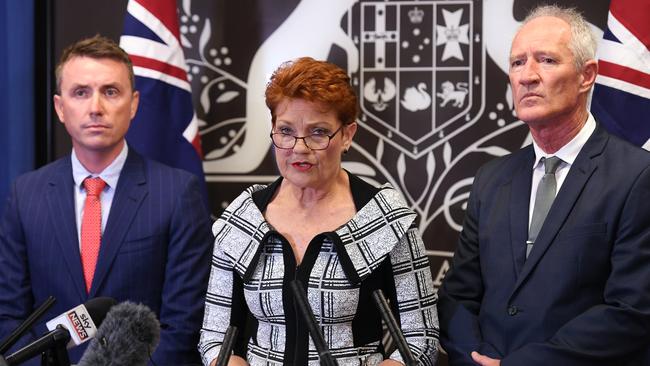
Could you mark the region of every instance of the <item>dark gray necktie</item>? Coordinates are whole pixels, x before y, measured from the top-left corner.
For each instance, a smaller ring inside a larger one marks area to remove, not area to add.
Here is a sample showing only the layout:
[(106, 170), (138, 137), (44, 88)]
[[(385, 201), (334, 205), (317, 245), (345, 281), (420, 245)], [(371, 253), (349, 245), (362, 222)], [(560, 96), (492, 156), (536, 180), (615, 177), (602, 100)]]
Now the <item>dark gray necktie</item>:
[(554, 156), (547, 158), (541, 158), (545, 168), (545, 173), (541, 180), (537, 189), (534, 207), (530, 225), (526, 251), (526, 258), (528, 258), (534, 243), (549, 211), (555, 197), (557, 188), (555, 173), (557, 169), (562, 161), (560, 158)]

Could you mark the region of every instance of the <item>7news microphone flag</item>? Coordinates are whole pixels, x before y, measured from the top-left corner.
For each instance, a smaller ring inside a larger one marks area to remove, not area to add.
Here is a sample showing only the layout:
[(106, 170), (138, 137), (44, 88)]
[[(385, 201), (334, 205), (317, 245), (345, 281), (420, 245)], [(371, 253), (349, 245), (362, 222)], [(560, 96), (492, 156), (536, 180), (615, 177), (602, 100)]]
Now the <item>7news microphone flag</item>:
[(202, 164), (202, 152), (197, 118), (192, 104), (191, 87), (187, 77), (186, 64), (180, 39), (179, 23), (176, 5), (176, 0), (129, 0), (124, 22), (124, 30), (120, 40), (120, 45), (130, 56), (133, 63), (137, 89), (140, 93), (139, 108), (127, 134), (127, 140), (130, 146), (145, 156), (171, 166), (192, 172), (199, 177), (207, 201), (207, 194)]
[(599, 45), (599, 74), (596, 80), (591, 108), (593, 114), (610, 132), (650, 151), (650, 123), (648, 119), (650, 114), (650, 0), (611, 0), (607, 28)]

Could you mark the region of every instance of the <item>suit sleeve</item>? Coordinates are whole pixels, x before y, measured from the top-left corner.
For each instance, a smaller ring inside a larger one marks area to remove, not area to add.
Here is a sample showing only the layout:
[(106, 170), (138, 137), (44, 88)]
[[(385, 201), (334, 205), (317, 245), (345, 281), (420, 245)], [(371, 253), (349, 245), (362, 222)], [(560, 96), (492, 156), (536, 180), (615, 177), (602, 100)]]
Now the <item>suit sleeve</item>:
[(610, 222), (615, 234), (610, 263), (611, 269), (604, 288), (603, 303), (590, 308), (564, 325), (546, 342), (529, 344), (515, 351), (502, 360), (502, 365), (544, 365), (543, 360), (554, 360), (554, 364), (581, 365), (602, 365), (625, 364), (626, 358), (647, 350), (650, 336), (650, 266), (650, 167), (646, 167), (633, 184), (626, 199), (618, 222)]
[[(19, 210), (17, 186), (15, 183), (6, 204), (0, 223), (0, 339), (7, 337), (29, 315), (33, 305), (33, 300), (30, 283), (26, 243)], [(13, 347), (15, 349), (23, 343), (20, 343)], [(26, 343), (28, 337), (23, 337)]]
[(210, 248), (212, 240), (210, 229), (210, 217), (203, 201), (197, 178), (193, 176), (183, 182), (182, 187), (175, 197), (176, 201), (171, 220), (161, 307), (160, 313), (161, 331), (160, 343), (152, 356), (153, 361), (158, 365), (174, 364), (191, 365), (199, 364), (200, 360), (196, 350), (203, 313), (203, 306), (209, 271)]
[[(420, 365), (436, 365), (439, 334), (439, 327), (436, 308), (436, 297), (429, 262), (426, 256), (424, 244), (417, 228), (411, 227), (402, 238), (390, 254), (395, 290), (396, 301), (401, 328), (412, 352), (414, 357), (418, 360)], [(404, 362), (398, 350), (389, 355), (391, 359)]]
[(480, 265), (479, 234), (480, 183), (482, 168), (476, 175), (470, 196), (463, 226), (451, 266), (438, 293), (439, 298), (438, 309), (440, 319), (441, 337), (441, 345), (448, 355), (450, 365), (476, 365), (469, 354), (473, 351), (477, 351), (494, 358), (501, 358), (499, 352), (491, 345), (483, 341), (478, 319), (478, 315), (483, 297), (484, 289)]

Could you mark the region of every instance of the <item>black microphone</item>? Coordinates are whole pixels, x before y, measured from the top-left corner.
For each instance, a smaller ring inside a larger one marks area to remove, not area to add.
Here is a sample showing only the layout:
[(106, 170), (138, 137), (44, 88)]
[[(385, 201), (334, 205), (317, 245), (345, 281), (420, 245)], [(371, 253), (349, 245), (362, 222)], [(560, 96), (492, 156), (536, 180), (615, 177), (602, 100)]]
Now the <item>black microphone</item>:
[[(6, 361), (9, 366), (18, 365), (40, 354), (46, 353), (46, 358), (56, 358), (56, 364), (63, 366), (69, 366), (70, 364), (66, 349), (66, 345), (71, 339), (70, 334), (65, 328), (61, 327), (47, 333), (39, 338), (6, 358)], [(48, 365), (47, 361), (44, 365)]]
[(390, 308), (386, 298), (382, 290), (379, 289), (374, 291), (372, 296), (379, 310), (381, 316), (388, 328), (389, 332), (394, 340), (406, 366), (414, 366), (418, 365), (418, 361), (414, 357), (409, 348), (408, 345), (399, 325), (396, 320)]
[[(49, 310), (56, 300), (53, 296), (49, 296), (43, 303), (8, 336), (4, 339), (0, 345), (0, 355), (2, 355), (14, 345), (23, 335), (27, 330), (31, 328), (36, 321), (48, 310)], [(2, 363), (4, 359), (0, 356), (0, 366), (4, 366)]]
[[(59, 348), (59, 355), (64, 351), (66, 346), (77, 345), (86, 341), (91, 338), (96, 330), (95, 324), (100, 324), (111, 306), (116, 303), (114, 299), (106, 297), (98, 297), (90, 300), (83, 305), (80, 305), (64, 313), (47, 323), (50, 331), (44, 335), (12, 354), (5, 358), (8, 366), (17, 365), (51, 349)], [(67, 351), (63, 356), (67, 356)]]
[(108, 313), (102, 325), (98, 328), (96, 336), (90, 343), (77, 365), (78, 366), (138, 366), (147, 364), (160, 339), (160, 324), (154, 312), (144, 305), (130, 302), (123, 302), (113, 307)]
[(94, 337), (98, 327), (104, 319), (110, 308), (118, 303), (113, 298), (107, 297), (97, 297), (89, 300), (85, 303), (67, 311), (46, 323), (47, 329), (52, 331), (61, 326), (70, 332), (71, 339), (68, 345), (68, 349), (88, 341)]
[(229, 361), (238, 331), (236, 326), (229, 326), (224, 336), (224, 339), (221, 348), (217, 357), (217, 361), (215, 366), (227, 366)]
[(307, 324), (308, 329), (318, 353), (321, 365), (330, 366), (338, 366), (337, 362), (331, 354), (330, 350), (325, 342), (324, 337), (319, 327), (310, 305), (306, 296), (306, 292), (301, 282), (297, 280), (293, 280), (290, 284), (291, 289), (294, 295), (296, 304), (300, 313), (302, 314)]

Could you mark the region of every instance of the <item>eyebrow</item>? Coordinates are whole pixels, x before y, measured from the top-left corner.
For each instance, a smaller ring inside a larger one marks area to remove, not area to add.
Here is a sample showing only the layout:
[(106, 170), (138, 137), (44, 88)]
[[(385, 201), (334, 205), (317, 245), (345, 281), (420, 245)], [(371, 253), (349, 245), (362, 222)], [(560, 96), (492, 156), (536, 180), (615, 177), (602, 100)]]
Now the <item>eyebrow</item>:
[(521, 54), (517, 55), (512, 55), (509, 57), (509, 61), (511, 62), (517, 59), (521, 58)]
[(87, 84), (81, 84), (75, 83), (70, 86), (70, 89), (87, 88), (91, 87)]
[[(111, 88), (122, 89), (122, 87), (120, 83), (113, 82), (111, 83), (103, 84), (98, 87), (101, 89)], [(82, 88), (90, 88), (92, 87), (88, 84), (75, 83), (71, 85), (72, 90), (73, 89)]]
[[(328, 122), (326, 121), (306, 121), (308, 122), (304, 122), (305, 126), (309, 128), (320, 127), (324, 127), (329, 128), (329, 126), (323, 126), (328, 124)], [(296, 123), (285, 120), (277, 119), (275, 124), (282, 123), (294, 126), (293, 125)]]
[(100, 86), (100, 89), (114, 88), (119, 89), (123, 89), (122, 85), (118, 83), (107, 83), (109, 84), (104, 84)]
[[(538, 50), (533, 52), (533, 57), (537, 57), (541, 55), (548, 55), (553, 57), (556, 58), (560, 57), (560, 53), (548, 50)], [(517, 59), (524, 57), (528, 57), (528, 53), (526, 52), (521, 52), (519, 53), (510, 55), (509, 60), (511, 62)]]

